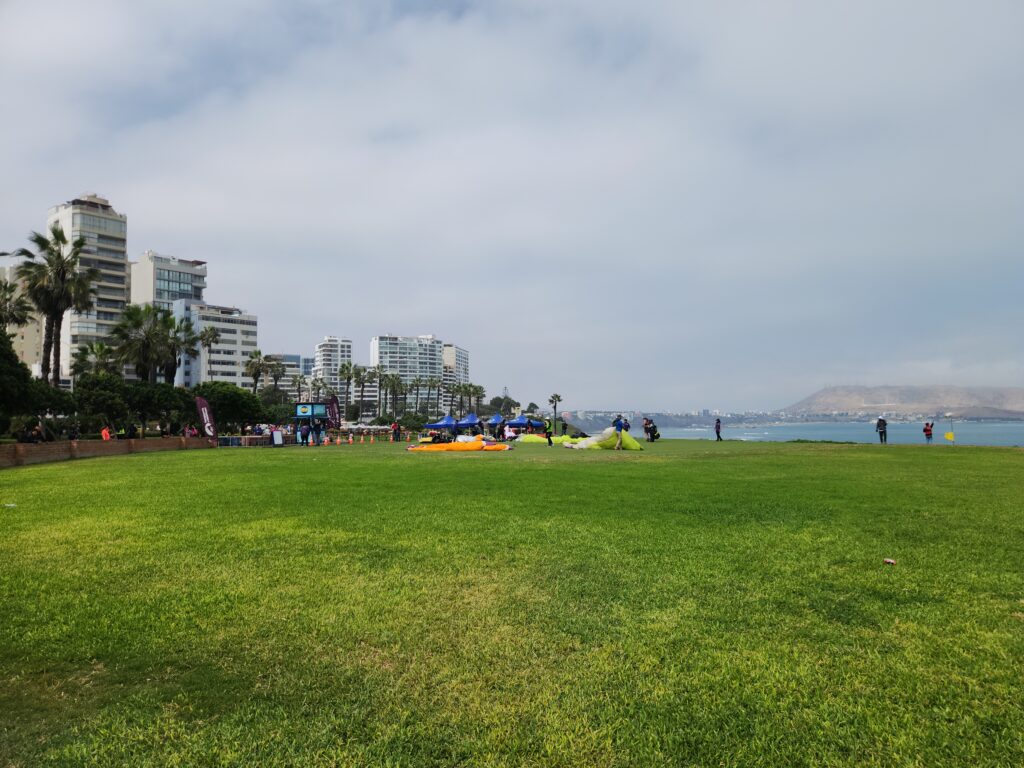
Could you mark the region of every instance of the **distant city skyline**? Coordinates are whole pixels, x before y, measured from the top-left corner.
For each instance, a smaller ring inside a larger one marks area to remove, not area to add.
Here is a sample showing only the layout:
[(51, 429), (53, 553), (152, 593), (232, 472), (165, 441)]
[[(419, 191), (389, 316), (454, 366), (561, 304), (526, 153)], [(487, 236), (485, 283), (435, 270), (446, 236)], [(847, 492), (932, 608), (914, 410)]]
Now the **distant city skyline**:
[(325, 333), (367, 340), (383, 330), (451, 339), (473, 353), (473, 377), (494, 397), (505, 387), (523, 403), (561, 393), (567, 406), (668, 411), (779, 409), (830, 383), (1014, 385), (1024, 381), (1023, 218), (1024, 131), (1023, 5), (1013, 3), (905, 5), (878, 2), (735, 6), (648, 1), (541, 4), (526, 0), (325, 4), (304, 0), (260, 3), (50, 4), (11, 0), (0, 7), (0, 96), (14, 114), (48, 117), (0, 122), (0, 163), (14, 183), (0, 189), (0, 251), (25, 246), (27, 232), (45, 228), (47, 209), (93, 189), (129, 218), (127, 253), (132, 260), (147, 250), (209, 264), (218, 288), (203, 298), (259, 316), (261, 348), (308, 355)]

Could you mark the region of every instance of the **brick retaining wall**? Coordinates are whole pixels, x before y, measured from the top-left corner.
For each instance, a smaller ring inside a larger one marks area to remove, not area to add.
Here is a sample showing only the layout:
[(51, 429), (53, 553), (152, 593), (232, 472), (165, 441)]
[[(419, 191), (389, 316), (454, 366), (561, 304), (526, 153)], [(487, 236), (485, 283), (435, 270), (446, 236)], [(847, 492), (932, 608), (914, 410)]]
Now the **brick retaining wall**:
[(0, 468), (81, 458), (122, 455), (133, 453), (176, 450), (204, 449), (213, 447), (206, 439), (177, 437), (169, 438), (154, 437), (145, 439), (100, 441), (96, 440), (74, 441), (63, 441), (35, 444), (14, 444), (0, 445)]

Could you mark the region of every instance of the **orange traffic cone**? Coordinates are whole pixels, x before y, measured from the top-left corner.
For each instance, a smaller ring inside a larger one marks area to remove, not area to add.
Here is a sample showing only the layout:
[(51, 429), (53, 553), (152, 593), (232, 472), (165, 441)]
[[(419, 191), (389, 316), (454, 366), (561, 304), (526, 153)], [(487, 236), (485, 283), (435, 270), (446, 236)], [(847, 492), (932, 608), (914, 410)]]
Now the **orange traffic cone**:
[(337, 436), (335, 440), (335, 445), (340, 446), (342, 443), (341, 437), (339, 436)]
[(371, 433), (370, 438), (370, 442), (372, 445), (375, 441), (375, 438), (373, 434)]
[(410, 431), (406, 433), (407, 435), (407, 442), (412, 443), (413, 441), (412, 436), (412, 432)]
[(363, 444), (365, 441), (365, 437), (362, 433), (360, 436), (360, 444)]
[(389, 438), (389, 442), (394, 442), (394, 434), (392, 433)]
[(352, 434), (353, 433), (349, 433), (347, 442), (351, 446), (354, 442), (354, 438)]

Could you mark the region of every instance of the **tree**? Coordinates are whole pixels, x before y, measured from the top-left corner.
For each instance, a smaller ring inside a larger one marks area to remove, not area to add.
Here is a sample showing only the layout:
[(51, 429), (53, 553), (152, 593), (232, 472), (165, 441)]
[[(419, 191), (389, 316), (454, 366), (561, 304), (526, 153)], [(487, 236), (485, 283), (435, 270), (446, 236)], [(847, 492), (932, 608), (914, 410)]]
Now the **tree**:
[(221, 336), (220, 330), (213, 326), (206, 326), (199, 334), (199, 344), (206, 350), (208, 359), (207, 376), (207, 380), (212, 379), (212, 351), (214, 346), (220, 342)]
[(549, 397), (548, 402), (552, 407), (553, 414), (552, 425), (553, 431), (557, 432), (558, 412), (558, 405), (562, 400), (562, 395), (555, 393)]
[(476, 412), (480, 411), (481, 403), (486, 394), (485, 388), (482, 385), (474, 384), (472, 386), (472, 395), (476, 402)]
[(285, 373), (285, 365), (279, 360), (273, 360), (268, 364), (267, 372), (271, 378), (273, 383), (273, 388), (275, 392), (278, 390), (278, 383)]
[(535, 403), (531, 401), (526, 408), (526, 412), (531, 413), (536, 413), (540, 411), (540, 406)]
[(238, 432), (243, 425), (260, 421), (263, 415), (263, 405), (255, 394), (228, 382), (206, 382), (193, 389), (193, 396), (202, 396), (209, 402), (218, 431), (229, 432)]
[(93, 284), (99, 277), (99, 271), (92, 267), (81, 269), (80, 254), (86, 243), (82, 236), (69, 243), (61, 226), (56, 222), (50, 227), (49, 236), (36, 232), (30, 234), (29, 239), (36, 249), (36, 254), (22, 247), (12, 254), (26, 260), (17, 268), (17, 277), (24, 282), (29, 299), (44, 319), (44, 341), (41, 365), (42, 379), (49, 380), (52, 369), (52, 386), (60, 386), (61, 331), (65, 312), (72, 309), (84, 313), (92, 307), (95, 290)]
[(92, 430), (104, 425), (113, 425), (124, 421), (128, 413), (126, 384), (121, 377), (110, 373), (85, 373), (75, 379), (75, 395), (80, 415)]
[(18, 359), (9, 336), (5, 333), (0, 333), (0, 433), (6, 433), (10, 427), (10, 416), (19, 414), (30, 400), (31, 392), (31, 375), (29, 369)]
[(350, 361), (346, 361), (340, 364), (337, 374), (340, 381), (344, 382), (345, 386), (343, 409), (343, 413), (347, 415), (350, 399), (350, 392), (353, 375), (353, 365)]
[(71, 375), (77, 377), (87, 374), (103, 374), (120, 375), (120, 370), (115, 349), (102, 341), (96, 341), (80, 345), (75, 354), (71, 370)]
[(372, 383), (371, 373), (373, 372), (360, 365), (353, 365), (353, 383), (359, 388), (358, 417), (361, 420), (363, 416), (363, 407), (365, 387), (368, 383)]
[(326, 388), (326, 383), (321, 377), (313, 377), (309, 382), (309, 389), (311, 400), (318, 401)]
[(252, 389), (253, 394), (255, 395), (259, 380), (264, 374), (267, 365), (262, 353), (258, 348), (250, 352), (244, 368), (245, 374), (251, 378), (253, 382)]
[(181, 366), (186, 358), (194, 358), (198, 353), (198, 347), (201, 338), (196, 334), (192, 321), (187, 318), (177, 320), (168, 312), (164, 319), (164, 324), (167, 332), (166, 349), (166, 355), (163, 364), (164, 383), (174, 385), (177, 369)]
[(166, 383), (149, 384), (144, 382), (128, 382), (125, 386), (125, 400), (130, 414), (136, 416), (140, 424), (140, 434), (143, 439), (146, 435), (146, 426), (149, 420), (154, 417), (162, 424), (170, 422), (174, 413), (180, 408), (180, 401), (177, 391), (173, 385)]
[(414, 412), (418, 418), (419, 414), (420, 390), (424, 385), (424, 378), (417, 376), (410, 381), (409, 388), (415, 393), (414, 408)]
[(7, 327), (20, 327), (25, 325), (30, 321), (33, 309), (32, 303), (18, 289), (17, 285), (6, 280), (0, 279), (0, 333), (6, 334)]
[(300, 374), (292, 375), (291, 382), (292, 388), (296, 390), (296, 396), (297, 402), (302, 402), (302, 396), (306, 382), (306, 377)]
[(111, 331), (117, 350), (117, 358), (122, 362), (133, 366), (136, 376), (141, 380), (156, 383), (158, 373), (166, 363), (170, 354), (170, 329), (173, 325), (173, 319), (168, 311), (148, 304), (144, 305), (129, 304), (121, 318)]

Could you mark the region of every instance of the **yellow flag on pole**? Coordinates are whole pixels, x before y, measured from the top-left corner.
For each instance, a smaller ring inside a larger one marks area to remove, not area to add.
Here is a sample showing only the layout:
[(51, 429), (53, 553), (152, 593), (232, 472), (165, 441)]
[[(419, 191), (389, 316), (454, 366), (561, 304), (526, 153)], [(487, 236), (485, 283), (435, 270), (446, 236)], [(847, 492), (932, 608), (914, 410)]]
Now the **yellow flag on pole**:
[(945, 433), (945, 438), (946, 440), (951, 442), (955, 442), (955, 437), (954, 432), (950, 431)]

